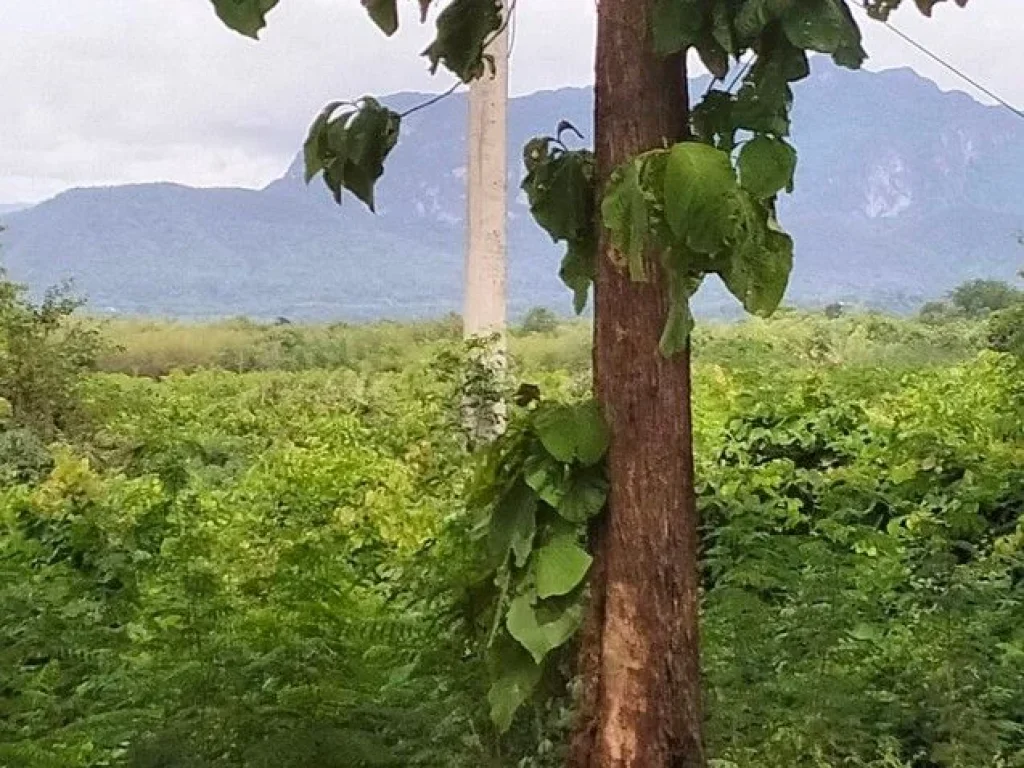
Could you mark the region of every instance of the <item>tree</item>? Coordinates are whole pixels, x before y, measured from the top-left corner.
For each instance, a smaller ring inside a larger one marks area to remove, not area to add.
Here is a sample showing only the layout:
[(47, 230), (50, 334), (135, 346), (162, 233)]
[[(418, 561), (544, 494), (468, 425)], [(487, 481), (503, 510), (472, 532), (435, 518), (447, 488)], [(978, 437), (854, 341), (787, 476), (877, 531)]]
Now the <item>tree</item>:
[(549, 308), (538, 306), (530, 309), (524, 317), (519, 328), (520, 332), (525, 335), (533, 334), (550, 333), (556, 331), (560, 323), (558, 315)]
[[(555, 614), (551, 596), (580, 593), (579, 582), (590, 569), (590, 604), (581, 635), (582, 701), (569, 763), (576, 768), (689, 768), (703, 765), (698, 644), (698, 558), (690, 409), (689, 300), (707, 274), (717, 274), (750, 313), (769, 314), (780, 304), (792, 266), (792, 242), (776, 220), (775, 197), (792, 188), (797, 155), (788, 142), (792, 84), (809, 74), (807, 51), (826, 53), (841, 65), (857, 69), (866, 57), (856, 22), (846, 0), (602, 0), (598, 5), (595, 152), (569, 149), (562, 137), (576, 128), (565, 124), (526, 145), (524, 187), (539, 225), (567, 248), (560, 272), (581, 311), (592, 281), (595, 286), (594, 390), (611, 437), (607, 455), (607, 509), (592, 524), (593, 565), (571, 540), (549, 541), (541, 563), (536, 552), (538, 509), (553, 509), (568, 522), (584, 521), (605, 503), (604, 492), (589, 468), (606, 450), (592, 408), (550, 408), (532, 419), (537, 439), (517, 434), (505, 461), (537, 442), (542, 446), (528, 472), (492, 474), (511, 479), (498, 495), (492, 522), (505, 535), (503, 557), (520, 570), (537, 568), (530, 578), (516, 583), (515, 599), (498, 598), (498, 610), (519, 657), (528, 657), (492, 687), (492, 704), (505, 726), (540, 678), (535, 666), (572, 635), (575, 624), (570, 608)], [(338, 199), (346, 189), (373, 208), (373, 184), (398, 136), (402, 118), (368, 96), (353, 105), (331, 104), (313, 124), (306, 146), (307, 178), (320, 174)], [(450, 0), (436, 17), (437, 37), (424, 53), (434, 70), (442, 65), (466, 82), (487, 73), (486, 47), (505, 23), (497, 0)], [(213, 0), (223, 21), (254, 37), (278, 0)], [(727, 81), (734, 61), (736, 90), (712, 87), (691, 113), (686, 90), (686, 54), (693, 48), (720, 84)], [(399, 26), (397, 0), (363, 0), (372, 18), (389, 35)], [(886, 19), (901, 0), (866, 0), (864, 7), (875, 18)], [(939, 0), (914, 0), (927, 15)], [(570, 486), (550, 480), (554, 468)], [(425, 18), (433, 3), (419, 0)], [(588, 479), (582, 497), (575, 482)], [(571, 513), (564, 502), (575, 492)]]
[(996, 280), (976, 279), (961, 284), (950, 293), (950, 300), (953, 306), (967, 316), (972, 318), (981, 317), (990, 313), (1008, 308), (1024, 300), (1024, 292), (1004, 281)]
[(73, 316), (83, 303), (71, 294), (67, 286), (49, 289), (38, 304), (31, 301), (24, 286), (9, 281), (0, 269), (0, 421), (8, 419), (2, 412), (9, 409), (11, 426), (27, 429), (47, 441), (83, 423), (84, 417), (81, 411), (79, 389), (84, 374), (91, 370), (105, 346), (98, 328)]

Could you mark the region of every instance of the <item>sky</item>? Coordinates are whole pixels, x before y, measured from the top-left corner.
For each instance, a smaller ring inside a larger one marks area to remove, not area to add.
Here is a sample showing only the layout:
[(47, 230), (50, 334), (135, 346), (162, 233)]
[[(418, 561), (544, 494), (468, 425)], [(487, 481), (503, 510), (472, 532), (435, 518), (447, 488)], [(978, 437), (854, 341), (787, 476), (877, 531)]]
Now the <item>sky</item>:
[[(261, 186), (283, 174), (300, 145), (310, 120), (327, 101), (406, 90), (444, 90), (453, 80), (443, 72), (431, 78), (419, 53), (432, 38), (432, 24), (418, 25), (415, 0), (399, 0), (407, 23), (395, 38), (385, 39), (367, 18), (359, 0), (282, 0), (258, 43), (232, 33), (215, 19), (209, 0), (0, 0), (0, 204), (39, 201), (71, 187), (165, 181), (201, 186)], [(1024, 0), (972, 0), (965, 10), (944, 2), (927, 21), (907, 2), (892, 20), (896, 26), (1018, 107), (1024, 108)], [(518, 0), (510, 83), (513, 95), (592, 82), (596, 0)], [(945, 89), (960, 89), (987, 101), (877, 23), (863, 20), (870, 69), (910, 66)]]

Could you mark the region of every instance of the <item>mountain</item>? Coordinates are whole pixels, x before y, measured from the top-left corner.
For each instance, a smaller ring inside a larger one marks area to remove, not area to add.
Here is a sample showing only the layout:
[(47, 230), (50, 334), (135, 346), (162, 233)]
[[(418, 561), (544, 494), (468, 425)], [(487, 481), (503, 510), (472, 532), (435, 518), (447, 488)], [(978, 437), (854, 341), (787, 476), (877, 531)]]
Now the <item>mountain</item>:
[(0, 215), (8, 214), (11, 213), (28, 208), (31, 205), (22, 203), (0, 203)]
[[(337, 208), (321, 184), (303, 185), (299, 161), (265, 189), (195, 189), (167, 183), (70, 190), (24, 211), (5, 214), (2, 259), (13, 277), (40, 289), (70, 276), (96, 309), (135, 314), (359, 319), (437, 315), (460, 307), (465, 163), (466, 96), (455, 95), (408, 118), (378, 191), (379, 215), (371, 215), (351, 198)], [(793, 140), (801, 155), (795, 193), (781, 202), (780, 218), (797, 240), (796, 266), (788, 299), (795, 304), (843, 300), (905, 310), (974, 276), (1011, 278), (1024, 262), (1015, 234), (1024, 228), (1024, 123), (1005, 111), (982, 105), (962, 93), (944, 92), (906, 68), (878, 73), (845, 71), (817, 57), (810, 78), (797, 84)], [(521, 146), (532, 136), (550, 133), (562, 118), (587, 131), (592, 110), (591, 89), (560, 89), (513, 99), (510, 106), (510, 307), (516, 313), (538, 304), (567, 309), (570, 297), (556, 276), (560, 253), (532, 221), (519, 187)], [(706, 312), (735, 312), (735, 302), (717, 285), (709, 285), (699, 300)], [(399, 111), (422, 101), (428, 95), (403, 92), (385, 100)], [(694, 93), (703, 93), (707, 80), (692, 83)]]

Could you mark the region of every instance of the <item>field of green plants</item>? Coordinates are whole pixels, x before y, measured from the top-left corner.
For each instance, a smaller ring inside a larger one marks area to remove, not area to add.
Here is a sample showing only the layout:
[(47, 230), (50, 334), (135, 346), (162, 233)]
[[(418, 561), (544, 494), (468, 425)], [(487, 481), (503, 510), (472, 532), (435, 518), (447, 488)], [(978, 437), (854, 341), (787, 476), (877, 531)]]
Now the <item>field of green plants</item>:
[[(0, 765), (6, 768), (295, 768), (557, 766), (572, 716), (572, 679), (523, 708), (507, 735), (497, 735), (488, 712), (486, 638), (491, 617), (480, 600), (480, 545), (465, 491), (475, 468), (463, 445), (459, 412), (462, 359), (457, 322), (318, 328), (227, 323), (202, 328), (139, 321), (98, 328), (72, 320), (58, 296), (37, 307), (10, 290), (0, 300)], [(1020, 324), (1005, 314), (985, 320), (949, 315), (924, 322), (881, 316), (783, 312), (774, 320), (699, 327), (695, 335), (698, 463), (703, 532), (703, 640), (708, 743), (716, 768), (1008, 768), (1024, 766), (1024, 368), (1012, 349)], [(589, 379), (587, 327), (536, 313), (510, 337), (515, 380), (536, 384), (547, 400), (585, 397)]]

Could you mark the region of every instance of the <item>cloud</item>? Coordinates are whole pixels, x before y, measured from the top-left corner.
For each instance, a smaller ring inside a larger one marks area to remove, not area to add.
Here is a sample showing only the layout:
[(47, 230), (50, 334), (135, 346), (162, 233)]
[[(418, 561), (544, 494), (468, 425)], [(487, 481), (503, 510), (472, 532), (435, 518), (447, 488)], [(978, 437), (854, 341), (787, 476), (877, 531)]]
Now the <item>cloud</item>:
[[(167, 180), (198, 185), (262, 185), (282, 173), (299, 145), (311, 117), (329, 100), (402, 90), (441, 90), (451, 82), (442, 74), (430, 78), (424, 60), (415, 55), (428, 44), (433, 29), (410, 23), (394, 39), (383, 39), (356, 0), (283, 0), (258, 44), (227, 31), (215, 18), (208, 0), (35, 0), (6, 9), (0, 25), (0, 82), (4, 83), (4, 108), (0, 120), (0, 202), (38, 199), (72, 186)], [(1011, 98), (1024, 103), (1024, 88), (1011, 62), (1021, 60), (1024, 5), (1016, 0), (976, 0), (965, 11), (940, 6), (930, 22), (908, 12), (898, 15), (897, 24)], [(591, 81), (596, 0), (521, 0), (515, 27), (511, 88), (515, 94)], [(946, 87), (963, 87), (877, 24), (866, 29), (875, 68), (909, 64)], [(405, 3), (414, 22), (414, 2)]]

